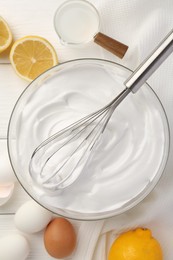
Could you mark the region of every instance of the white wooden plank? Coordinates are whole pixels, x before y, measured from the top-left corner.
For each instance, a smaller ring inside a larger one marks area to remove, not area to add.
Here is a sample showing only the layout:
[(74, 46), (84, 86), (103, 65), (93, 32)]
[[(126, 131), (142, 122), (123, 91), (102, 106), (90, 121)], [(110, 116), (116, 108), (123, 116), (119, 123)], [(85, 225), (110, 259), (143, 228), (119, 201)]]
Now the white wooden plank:
[[(1, 14), (8, 23), (11, 29), (13, 36), (14, 40), (27, 35), (39, 35), (46, 38), (51, 39), (55, 39), (51, 42), (56, 44), (57, 39), (56, 34), (53, 28), (53, 15), (55, 11), (61, 0), (58, 1), (54, 0), (48, 1), (36, 0), (38, 1), (17, 0), (19, 1), (4, 0), (0, 0), (0, 4)], [(8, 62), (8, 56), (1, 54), (1, 62)]]
[[(0, 207), (0, 214), (11, 213), (15, 213), (18, 208), (27, 200), (31, 199), (29, 195), (25, 192), (21, 185), (18, 182), (16, 178), (16, 180), (14, 190), (14, 191), (11, 198), (10, 199), (7, 203)], [(7, 154), (7, 143), (6, 139), (2, 140), (1, 138), (0, 143), (0, 155), (6, 152)], [(12, 168), (11, 169), (11, 174), (14, 174)], [(10, 161), (9, 164), (10, 166)]]
[[(28, 257), (27, 256), (27, 260), (36, 260), (40, 259), (42, 260), (46, 260), (55, 259), (50, 256), (49, 256), (44, 247), (43, 238), (43, 232), (41, 232), (31, 235), (23, 234), (16, 229), (14, 223), (14, 215), (5, 215), (7, 216), (0, 215), (0, 231), (1, 229), (0, 239), (5, 236), (11, 234), (19, 233), (25, 236), (29, 244), (30, 248), (30, 253)], [(13, 259), (16, 260), (18, 259)]]
[[(46, 1), (38, 0), (34, 1), (22, 0), (13, 1), (9, 0), (0, 0), (0, 10), (1, 14), (8, 23), (12, 31), (14, 40), (16, 40), (24, 36), (29, 35), (37, 35), (45, 38), (50, 41), (55, 48), (57, 52), (60, 62), (71, 59), (75, 59), (81, 57), (93, 57), (93, 53), (95, 53), (95, 56), (99, 57), (100, 53), (100, 48), (93, 43), (84, 46), (80, 46), (80, 48), (73, 48), (62, 46), (54, 29), (53, 20), (54, 15), (56, 10), (63, 0), (56, 0)], [(0, 56), (0, 63), (9, 63), (8, 55), (2, 53)], [(91, 0), (92, 3), (98, 4), (98, 0)]]
[(7, 129), (10, 116), (13, 108), (19, 96), (28, 84), (29, 83), (21, 79), (16, 75), (11, 66), (7, 64), (5, 65), (0, 64), (0, 137), (6, 137), (7, 135)]
[(28, 200), (31, 200), (31, 198), (24, 190), (21, 185), (17, 182), (15, 184), (14, 191), (11, 198), (10, 199), (7, 203), (0, 207), (0, 215), (3, 214), (11, 214), (15, 213), (18, 208), (24, 203)]

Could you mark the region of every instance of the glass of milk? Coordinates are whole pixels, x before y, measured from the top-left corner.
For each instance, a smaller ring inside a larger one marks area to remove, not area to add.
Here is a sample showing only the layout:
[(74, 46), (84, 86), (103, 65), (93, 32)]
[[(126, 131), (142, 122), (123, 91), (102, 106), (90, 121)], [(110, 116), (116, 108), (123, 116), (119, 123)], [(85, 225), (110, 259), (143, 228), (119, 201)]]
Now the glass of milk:
[(98, 32), (100, 27), (100, 19), (99, 14), (95, 7), (90, 3), (86, 1), (82, 0), (71, 0), (64, 2), (57, 10), (54, 17), (54, 23), (55, 29), (60, 39), (63, 44), (74, 44), (72, 45), (86, 43), (91, 41)]
[(93, 41), (107, 50), (120, 58), (123, 58), (128, 48), (128, 46), (100, 32), (99, 33), (100, 25), (100, 19), (99, 14), (96, 8), (90, 3), (84, 0), (68, 0), (61, 5), (57, 10), (54, 17), (54, 26), (57, 33), (60, 39), (62, 44), (67, 45), (71, 45), (76, 46), (87, 43)]

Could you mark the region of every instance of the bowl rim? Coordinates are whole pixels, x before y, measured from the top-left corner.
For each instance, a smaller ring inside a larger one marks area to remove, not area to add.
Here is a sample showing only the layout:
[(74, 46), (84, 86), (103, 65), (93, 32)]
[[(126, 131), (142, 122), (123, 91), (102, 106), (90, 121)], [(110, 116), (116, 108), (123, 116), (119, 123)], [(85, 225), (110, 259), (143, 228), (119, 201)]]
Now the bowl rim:
[[(164, 107), (160, 99), (156, 93), (150, 85), (146, 82), (143, 84), (146, 84), (154, 95), (158, 101), (160, 105), (164, 115), (167, 129), (167, 151), (166, 157), (164, 154), (165, 159), (164, 164), (162, 167), (162, 171), (159, 177), (156, 182), (152, 185), (147, 190), (143, 190), (144, 193), (141, 193), (139, 198), (135, 197), (135, 201), (131, 203), (127, 206), (120, 212), (115, 213), (112, 209), (112, 211), (107, 211), (104, 213), (97, 213), (97, 216), (94, 216), (95, 213), (80, 213), (76, 212), (75, 215), (80, 214), (83, 216), (81, 217), (76, 217), (70, 216), (67, 214), (58, 213), (39, 202), (34, 196), (30, 194), (30, 193), (20, 180), (14, 166), (13, 165), (13, 161), (10, 152), (10, 139), (9, 137), (12, 118), (16, 108), (20, 100), (24, 94), (30, 87), (33, 83), (37, 81), (42, 77), (48, 73), (48, 72), (53, 70), (58, 67), (63, 66), (66, 64), (78, 62), (92, 61), (90, 62), (96, 61), (113, 65), (115, 65), (118, 67), (125, 69), (126, 71), (133, 72), (131, 69), (123, 65), (113, 61), (105, 59), (95, 58), (80, 58), (78, 59), (74, 59), (63, 62), (58, 64), (54, 66), (42, 73), (31, 82), (28, 85), (22, 92), (17, 99), (15, 104), (12, 110), (8, 124), (7, 133), (7, 149), (11, 166), (16, 177), (19, 183), (25, 191), (34, 201), (47, 210), (51, 212), (56, 215), (70, 219), (74, 220), (83, 221), (92, 221), (103, 220), (116, 216), (120, 215), (139, 205), (151, 192), (156, 186), (164, 174), (170, 154), (170, 128), (168, 118)], [(162, 157), (162, 161), (159, 167), (160, 170), (160, 168), (163, 163), (163, 159)]]

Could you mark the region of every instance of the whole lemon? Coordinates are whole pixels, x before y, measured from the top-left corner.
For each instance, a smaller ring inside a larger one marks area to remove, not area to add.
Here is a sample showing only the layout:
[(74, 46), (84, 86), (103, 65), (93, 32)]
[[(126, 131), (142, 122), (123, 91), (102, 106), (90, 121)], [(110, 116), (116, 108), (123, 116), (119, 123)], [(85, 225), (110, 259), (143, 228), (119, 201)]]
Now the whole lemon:
[(152, 233), (149, 229), (137, 228), (138, 229), (127, 231), (129, 232), (122, 233), (113, 243), (109, 252), (108, 260), (163, 260), (163, 256), (161, 247), (159, 243), (156, 239), (152, 237)]

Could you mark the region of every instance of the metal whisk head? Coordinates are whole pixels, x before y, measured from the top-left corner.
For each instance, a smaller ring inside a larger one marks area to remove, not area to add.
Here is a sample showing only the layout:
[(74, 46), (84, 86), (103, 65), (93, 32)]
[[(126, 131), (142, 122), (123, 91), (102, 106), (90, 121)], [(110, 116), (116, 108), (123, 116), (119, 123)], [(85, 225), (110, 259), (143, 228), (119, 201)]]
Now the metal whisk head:
[(112, 114), (117, 106), (124, 98), (130, 91), (130, 89), (125, 89), (111, 102), (106, 106), (99, 110), (81, 119), (67, 127), (58, 132), (39, 145), (34, 152), (31, 159), (29, 167), (30, 173), (32, 177), (36, 182), (44, 187), (49, 189), (54, 190), (62, 189), (68, 186), (72, 183), (78, 178), (88, 161), (97, 142), (104, 130)]

